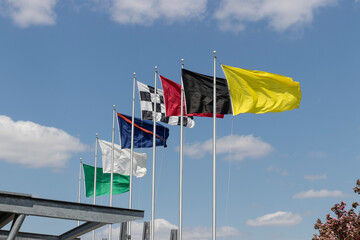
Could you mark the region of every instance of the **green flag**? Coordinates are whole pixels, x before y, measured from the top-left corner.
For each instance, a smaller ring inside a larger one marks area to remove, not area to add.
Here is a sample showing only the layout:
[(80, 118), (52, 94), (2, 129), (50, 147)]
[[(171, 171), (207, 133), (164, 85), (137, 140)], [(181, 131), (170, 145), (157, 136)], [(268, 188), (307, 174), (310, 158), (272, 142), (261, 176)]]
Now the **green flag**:
[[(103, 173), (103, 168), (97, 168), (96, 185), (96, 196), (110, 195), (111, 179), (111, 173)], [(113, 173), (113, 195), (123, 193), (129, 191), (129, 182), (130, 178), (128, 175), (124, 175)], [(86, 197), (94, 196), (94, 174), (95, 168), (91, 166), (83, 164), (84, 173), (85, 179)]]

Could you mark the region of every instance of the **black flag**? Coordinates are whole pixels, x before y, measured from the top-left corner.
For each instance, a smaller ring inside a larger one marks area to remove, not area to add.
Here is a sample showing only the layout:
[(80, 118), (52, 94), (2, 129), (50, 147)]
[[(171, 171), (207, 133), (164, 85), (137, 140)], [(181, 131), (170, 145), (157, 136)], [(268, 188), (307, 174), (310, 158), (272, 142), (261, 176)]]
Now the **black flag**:
[[(184, 87), (186, 107), (186, 114), (199, 113), (213, 113), (213, 77), (197, 73), (184, 69), (182, 69), (182, 78)], [(216, 78), (216, 108), (217, 114), (232, 114), (232, 109), (229, 90), (228, 85), (226, 79), (222, 78)]]

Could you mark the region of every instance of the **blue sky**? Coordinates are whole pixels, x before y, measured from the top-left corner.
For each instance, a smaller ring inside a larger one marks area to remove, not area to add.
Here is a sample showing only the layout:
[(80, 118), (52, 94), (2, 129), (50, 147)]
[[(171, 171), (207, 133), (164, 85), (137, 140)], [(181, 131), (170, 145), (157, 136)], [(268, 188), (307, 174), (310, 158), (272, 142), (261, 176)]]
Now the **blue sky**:
[[(112, 105), (120, 113), (131, 114), (132, 76), (135, 71), (138, 81), (154, 86), (154, 66), (164, 76), (180, 84), (181, 58), (185, 59), (185, 68), (204, 74), (213, 75), (213, 50), (217, 51), (218, 62), (217, 73), (223, 77), (220, 64), (275, 73), (291, 77), (301, 85), (302, 99), (299, 109), (282, 113), (256, 114), (242, 114), (217, 121), (218, 151), (217, 160), (217, 215), (218, 239), (262, 240), (266, 239), (309, 240), (315, 232), (313, 225), (318, 217), (323, 219), (333, 205), (342, 200), (350, 204), (358, 198), (352, 191), (358, 176), (360, 126), (359, 122), (358, 91), (360, 84), (358, 74), (360, 31), (360, 2), (351, 0), (170, 0), (0, 0), (0, 190), (27, 193), (44, 198), (77, 201), (78, 187), (79, 157), (87, 164), (94, 164), (95, 133), (102, 139), (111, 141), (112, 117)], [(196, 118), (196, 126), (192, 129), (185, 129), (184, 176), (184, 239), (211, 240), (212, 158), (208, 143), (212, 136), (212, 119)], [(169, 239), (170, 229), (178, 225), (179, 131), (178, 126), (171, 126), (167, 149), (157, 147), (156, 174), (156, 218), (159, 224), (156, 239)], [(136, 149), (148, 154), (148, 176), (134, 180), (133, 208), (145, 210), (145, 221), (151, 219), (151, 149)], [(56, 234), (75, 226), (76, 222), (47, 221), (31, 217), (25, 220), (22, 230)], [(128, 194), (114, 196), (114, 206), (128, 207)], [(134, 236), (139, 237), (142, 227), (141, 222), (134, 224)], [(140, 105), (136, 94), (135, 116), (140, 117)], [(97, 202), (104, 205), (109, 203), (109, 197), (98, 197)], [(82, 202), (92, 203), (92, 198), (86, 198), (82, 193)], [(107, 227), (97, 232), (106, 237)], [(118, 232), (118, 226), (114, 226), (114, 237)]]

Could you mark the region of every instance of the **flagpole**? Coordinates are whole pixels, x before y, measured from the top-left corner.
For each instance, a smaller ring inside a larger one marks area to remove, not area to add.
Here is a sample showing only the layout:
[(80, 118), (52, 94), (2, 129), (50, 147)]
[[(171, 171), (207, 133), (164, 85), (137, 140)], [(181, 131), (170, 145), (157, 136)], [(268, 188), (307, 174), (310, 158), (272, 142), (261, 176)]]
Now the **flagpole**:
[[(95, 206), (96, 202), (96, 188), (97, 172), (97, 149), (98, 139), (98, 135), (96, 132), (96, 136), (95, 151), (95, 157), (94, 174), (94, 192), (93, 203)], [(93, 230), (92, 233), (92, 240), (95, 240), (95, 230)]]
[(155, 226), (154, 228), (155, 222), (155, 175), (155, 171), (156, 145), (156, 111), (157, 91), (156, 81), (157, 75), (157, 68), (155, 65), (155, 81), (154, 85), (155, 91), (154, 101), (153, 114), (153, 154), (152, 173), (152, 203), (151, 222), (151, 240), (154, 240), (154, 232)]
[[(81, 201), (81, 185), (82, 173), (81, 175), (82, 171), (81, 172), (82, 164), (82, 158), (80, 158), (80, 162), (79, 175), (79, 179), (78, 194), (78, 203), (82, 202)], [(78, 221), (78, 226), (80, 225), (80, 221)]]
[(213, 203), (212, 210), (213, 214), (212, 219), (212, 240), (216, 240), (216, 112), (216, 62), (216, 51), (213, 51), (214, 57), (214, 70), (213, 91)]
[[(133, 88), (132, 107), (132, 115), (131, 134), (131, 143), (130, 162), (130, 174), (129, 193), (129, 209), (132, 209), (132, 193), (133, 173), (133, 162), (134, 142), (134, 126), (135, 98), (135, 88), (136, 78), (136, 74), (134, 71), (133, 76)], [(129, 220), (128, 225), (128, 239), (130, 240), (131, 238), (131, 223)]]
[[(179, 240), (182, 240), (182, 227), (183, 219), (182, 221), (183, 207), (183, 117), (184, 113), (183, 110), (184, 94), (184, 90), (182, 78), (181, 76), (181, 106), (180, 133), (180, 158), (179, 177)], [(181, 59), (182, 66), (182, 70), (184, 67), (184, 59)]]
[[(111, 176), (110, 193), (110, 207), (112, 206), (113, 188), (113, 176), (114, 158), (114, 143), (115, 125), (115, 118), (116, 112), (115, 105), (113, 105), (113, 119), (112, 136), (112, 151), (111, 168)], [(110, 224), (109, 227), (109, 235), (108, 240), (111, 240), (112, 230), (112, 224)]]

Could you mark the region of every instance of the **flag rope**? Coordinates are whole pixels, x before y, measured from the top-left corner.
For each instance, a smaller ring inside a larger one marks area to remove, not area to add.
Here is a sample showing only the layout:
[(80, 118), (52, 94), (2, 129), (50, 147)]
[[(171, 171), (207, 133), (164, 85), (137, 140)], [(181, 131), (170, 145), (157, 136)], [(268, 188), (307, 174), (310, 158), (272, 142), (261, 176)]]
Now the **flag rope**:
[[(229, 155), (228, 170), (227, 188), (226, 196), (225, 213), (225, 223), (227, 226), (228, 220), (228, 208), (229, 196), (230, 188), (231, 172), (232, 154), (232, 150), (230, 147), (229, 151)], [(234, 116), (232, 116), (231, 130), (230, 135), (231, 136), (233, 136), (234, 122)]]

